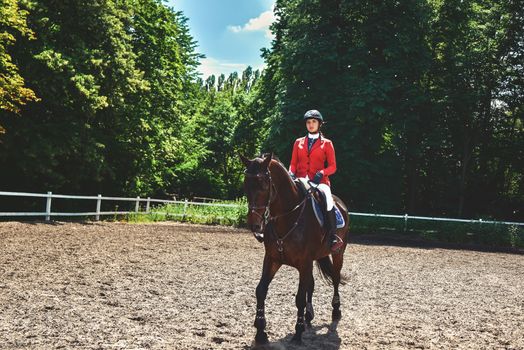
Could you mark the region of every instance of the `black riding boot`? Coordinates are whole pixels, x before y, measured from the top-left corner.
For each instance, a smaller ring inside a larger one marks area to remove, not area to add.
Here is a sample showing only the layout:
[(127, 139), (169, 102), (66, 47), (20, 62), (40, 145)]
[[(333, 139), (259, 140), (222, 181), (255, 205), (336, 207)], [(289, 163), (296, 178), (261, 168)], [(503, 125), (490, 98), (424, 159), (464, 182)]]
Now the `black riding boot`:
[(330, 247), (332, 251), (333, 252), (337, 252), (342, 246), (344, 242), (336, 235), (337, 226), (336, 225), (336, 217), (335, 210), (333, 207), (333, 209), (327, 212), (328, 228), (329, 230), (328, 235), (330, 242)]

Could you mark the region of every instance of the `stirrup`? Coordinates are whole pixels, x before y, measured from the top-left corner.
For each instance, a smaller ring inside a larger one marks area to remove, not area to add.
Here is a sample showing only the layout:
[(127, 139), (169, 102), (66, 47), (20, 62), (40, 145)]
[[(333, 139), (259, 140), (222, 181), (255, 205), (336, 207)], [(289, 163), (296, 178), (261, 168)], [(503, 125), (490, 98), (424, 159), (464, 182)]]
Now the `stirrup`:
[(332, 252), (337, 252), (341, 249), (344, 244), (344, 241), (336, 234), (334, 234), (335, 238), (333, 239), (332, 237), (331, 242), (331, 246), (330, 248)]

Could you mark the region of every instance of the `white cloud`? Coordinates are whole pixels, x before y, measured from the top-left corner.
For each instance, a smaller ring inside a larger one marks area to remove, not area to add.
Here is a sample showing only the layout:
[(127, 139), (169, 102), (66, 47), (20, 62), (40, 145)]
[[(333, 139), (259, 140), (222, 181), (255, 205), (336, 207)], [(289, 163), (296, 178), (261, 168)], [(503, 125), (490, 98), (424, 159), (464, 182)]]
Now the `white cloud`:
[[(230, 74), (236, 71), (240, 75), (248, 66), (248, 64), (242, 63), (234, 63), (226, 61), (222, 61), (217, 59), (211, 58), (205, 58), (200, 60), (200, 65), (198, 68), (198, 70), (202, 75), (204, 79), (212, 75), (218, 76), (223, 73), (226, 77)], [(266, 67), (264, 63), (259, 66), (252, 67), (254, 70), (259, 69), (261, 70)]]
[(198, 67), (198, 71), (206, 78), (211, 75), (217, 75), (223, 74), (227, 75), (235, 71), (241, 71), (245, 69), (247, 65), (240, 63), (234, 63), (222, 61), (212, 58), (205, 58), (200, 60), (201, 65)]
[(241, 26), (238, 25), (234, 26), (228, 26), (229, 30), (235, 33), (254, 31), (264, 31), (266, 36), (271, 39), (273, 38), (273, 34), (271, 32), (269, 28), (272, 23), (277, 19), (274, 14), (273, 9), (271, 9), (260, 14), (258, 17), (249, 19), (247, 23)]

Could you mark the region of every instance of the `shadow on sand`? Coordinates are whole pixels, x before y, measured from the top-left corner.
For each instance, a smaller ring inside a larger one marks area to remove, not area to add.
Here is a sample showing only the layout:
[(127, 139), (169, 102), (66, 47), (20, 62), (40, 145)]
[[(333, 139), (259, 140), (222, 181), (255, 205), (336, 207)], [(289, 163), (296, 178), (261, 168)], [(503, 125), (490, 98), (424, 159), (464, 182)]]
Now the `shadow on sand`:
[(315, 326), (306, 329), (302, 336), (302, 344), (296, 344), (291, 341), (295, 333), (291, 333), (281, 339), (262, 346), (257, 346), (253, 343), (251, 347), (246, 347), (243, 349), (264, 350), (306, 350), (311, 349), (336, 350), (340, 349), (341, 341), (337, 331), (338, 321), (335, 321), (330, 324), (327, 324)]

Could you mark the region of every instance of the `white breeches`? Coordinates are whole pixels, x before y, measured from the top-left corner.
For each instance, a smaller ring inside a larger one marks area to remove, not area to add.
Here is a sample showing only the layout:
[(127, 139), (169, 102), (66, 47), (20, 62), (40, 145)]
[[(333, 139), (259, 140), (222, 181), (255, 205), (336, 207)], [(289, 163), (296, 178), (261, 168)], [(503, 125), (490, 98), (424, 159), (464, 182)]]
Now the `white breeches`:
[(330, 187), (326, 184), (322, 183), (318, 185), (318, 189), (322, 191), (325, 194), (327, 203), (327, 210), (330, 211), (333, 209), (334, 205), (334, 201), (332, 196)]

